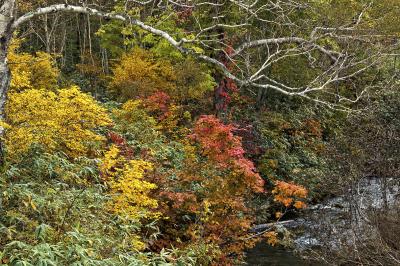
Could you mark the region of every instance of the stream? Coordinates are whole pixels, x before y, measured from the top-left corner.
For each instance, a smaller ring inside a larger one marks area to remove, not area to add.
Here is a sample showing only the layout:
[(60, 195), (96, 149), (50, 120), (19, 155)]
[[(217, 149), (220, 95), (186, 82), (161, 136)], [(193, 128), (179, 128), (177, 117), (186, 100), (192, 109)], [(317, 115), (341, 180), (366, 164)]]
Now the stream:
[[(313, 263), (303, 260), (295, 254), (301, 254), (324, 250), (339, 252), (353, 246), (353, 239), (367, 239), (371, 234), (376, 233), (376, 228), (372, 227), (369, 219), (377, 212), (384, 209), (389, 209), (393, 207), (400, 206), (400, 178), (388, 178), (366, 177), (350, 185), (344, 193), (335, 197), (327, 199), (319, 204), (309, 206), (300, 216), (292, 220), (287, 221), (277, 227), (284, 227), (291, 232), (293, 240), (293, 250), (286, 250), (282, 248), (275, 248), (268, 245), (265, 241), (258, 244), (246, 253), (246, 259), (247, 265), (285, 266), (324, 265), (320, 263)], [(255, 227), (259, 231), (265, 230), (261, 224)], [(328, 263), (334, 266), (334, 262)]]
[(247, 259), (246, 261), (248, 266), (302, 266), (317, 265), (306, 261), (295, 255), (292, 251), (277, 247), (273, 247), (265, 242), (260, 242), (252, 249), (246, 253)]

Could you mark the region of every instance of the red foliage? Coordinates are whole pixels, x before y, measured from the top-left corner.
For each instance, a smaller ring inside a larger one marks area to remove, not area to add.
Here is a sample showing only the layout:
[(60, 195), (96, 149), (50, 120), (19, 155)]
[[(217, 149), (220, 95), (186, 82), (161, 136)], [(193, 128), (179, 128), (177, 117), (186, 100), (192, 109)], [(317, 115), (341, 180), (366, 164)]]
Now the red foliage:
[(111, 131), (111, 132), (108, 133), (108, 137), (110, 141), (114, 144), (118, 146), (125, 144), (126, 141), (125, 140), (122, 136), (116, 133)]
[(178, 17), (177, 20), (178, 23), (183, 23), (187, 22), (192, 15), (193, 11), (193, 9), (192, 7), (188, 7), (186, 8), (182, 8), (182, 11), (177, 12)]
[(134, 152), (132, 148), (128, 145), (124, 137), (123, 137), (117, 133), (112, 131), (110, 131), (107, 136), (110, 142), (118, 147), (120, 150), (121, 155), (122, 155), (128, 159), (132, 159), (134, 156)]
[(203, 150), (203, 155), (207, 156), (212, 161), (216, 162), (219, 167), (224, 168), (231, 168), (242, 173), (244, 177), (253, 190), (257, 192), (263, 192), (264, 181), (256, 171), (254, 163), (244, 157), (245, 152), (242, 146), (241, 138), (237, 136), (234, 136), (233, 132), (236, 128), (235, 126), (223, 124), (216, 116), (205, 115), (200, 117), (195, 126), (194, 131), (191, 137), (197, 141), (201, 146)]
[[(223, 78), (215, 89), (216, 107), (217, 110), (226, 110), (226, 109), (228, 105), (231, 101), (231, 94), (239, 91), (237, 85), (234, 80), (233, 80), (229, 78)], [(234, 51), (233, 47), (229, 44), (228, 43), (227, 47), (222, 55), (222, 62), (226, 67), (228, 70), (232, 71), (233, 67), (232, 63), (229, 59), (229, 57)]]
[(201, 147), (204, 149), (203, 153), (208, 156), (208, 158), (218, 163), (222, 167), (226, 167), (231, 157), (239, 157), (243, 155), (244, 151), (241, 147), (240, 138), (234, 136), (232, 132), (235, 128), (233, 125), (225, 125), (221, 123), (219, 119), (214, 116), (208, 115), (203, 115), (197, 122), (195, 126), (193, 135), (191, 137), (200, 143)]
[(179, 192), (163, 191), (158, 195), (165, 200), (163, 201), (166, 202), (172, 202), (172, 206), (171, 207), (175, 209), (180, 208), (185, 204), (189, 207), (186, 208), (188, 209), (192, 212), (194, 212), (198, 209), (196, 195), (193, 194), (195, 193), (185, 192)]
[(219, 85), (215, 90), (215, 96), (217, 100), (216, 102), (216, 106), (217, 110), (226, 110), (228, 105), (231, 101), (231, 94), (238, 91), (237, 85), (236, 84), (232, 79), (228, 78), (223, 78), (225, 79), (222, 79)]
[(264, 150), (259, 144), (259, 136), (256, 131), (252, 125), (245, 125), (234, 130), (234, 134), (241, 137), (242, 141), (243, 148), (245, 149), (246, 154), (250, 155), (251, 156), (259, 156), (263, 154)]
[(151, 247), (158, 250), (168, 247), (172, 244), (176, 247), (182, 247), (195, 243), (212, 243), (220, 246), (222, 253), (217, 265), (229, 265), (232, 261), (226, 254), (236, 254), (240, 256), (245, 248), (250, 247), (256, 242), (256, 238), (249, 238), (249, 230), (254, 220), (253, 209), (246, 204), (254, 196), (254, 192), (263, 192), (264, 181), (256, 171), (253, 163), (245, 157), (245, 152), (242, 145), (240, 137), (233, 135), (236, 127), (230, 124), (226, 125), (214, 116), (203, 115), (196, 123), (190, 136), (191, 141), (184, 143), (185, 157), (182, 167), (174, 168), (156, 169), (151, 176), (151, 182), (157, 184), (158, 189), (154, 191), (156, 198), (160, 200), (159, 211), (169, 218), (161, 221), (163, 230), (162, 235)]
[(157, 116), (160, 121), (165, 119), (166, 118), (170, 115), (169, 108), (169, 107), (171, 103), (171, 98), (167, 93), (160, 91), (158, 91), (143, 100), (143, 104), (147, 111)]

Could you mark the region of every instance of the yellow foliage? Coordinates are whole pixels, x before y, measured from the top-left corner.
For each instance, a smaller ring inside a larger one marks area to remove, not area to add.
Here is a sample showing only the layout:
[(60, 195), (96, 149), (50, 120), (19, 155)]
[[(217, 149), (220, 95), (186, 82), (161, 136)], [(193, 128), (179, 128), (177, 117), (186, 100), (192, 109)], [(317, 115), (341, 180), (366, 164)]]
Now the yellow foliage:
[(135, 249), (141, 251), (139, 250), (144, 250), (146, 247), (145, 243), (144, 243), (139, 235), (134, 235), (132, 236), (131, 237), (131, 246)]
[(149, 193), (158, 186), (142, 179), (147, 170), (148, 171), (152, 170), (152, 164), (142, 160), (129, 160), (120, 155), (120, 149), (116, 146), (112, 146), (109, 151), (105, 154), (103, 161), (100, 166), (101, 171), (110, 188), (112, 196), (112, 201), (110, 204), (110, 209), (115, 213), (124, 216), (126, 216), (134, 220), (139, 220), (142, 218), (154, 218), (158, 217), (158, 213), (152, 212), (148, 209), (156, 208), (158, 205), (155, 199), (150, 198)]
[(57, 68), (55, 67), (53, 58), (49, 54), (42, 52), (37, 52), (35, 56), (27, 53), (19, 53), (17, 52), (22, 40), (14, 39), (10, 47), (8, 57), (12, 78), (10, 86), (11, 91), (20, 91), (28, 89), (48, 89), (48, 90), (56, 88), (59, 72)]
[(130, 52), (122, 57), (119, 64), (114, 67), (113, 76), (110, 83), (109, 90), (117, 96), (125, 100), (148, 96), (156, 92), (161, 91), (166, 93), (176, 99), (180, 100), (199, 99), (207, 92), (212, 91), (216, 85), (209, 69), (204, 65), (198, 63), (194, 60), (189, 58), (178, 63), (174, 64), (169, 60), (157, 57), (153, 52), (139, 48), (135, 48)]
[(203, 222), (208, 222), (213, 213), (212, 212), (211, 208), (210, 210), (211, 204), (206, 198), (204, 201), (203, 199), (203, 209), (201, 213), (200, 214), (200, 220)]
[(100, 164), (99, 168), (104, 178), (105, 177), (112, 177), (115, 175), (114, 170), (114, 169), (117, 165), (119, 157), (119, 150), (116, 146), (112, 146), (105, 154), (101, 164)]
[(43, 89), (31, 89), (20, 92), (13, 92), (9, 94), (9, 100), (6, 109), (8, 127), (6, 129), (5, 141), (9, 158), (15, 160), (28, 151), (33, 144), (40, 144), (47, 152), (62, 151), (68, 155), (74, 157), (87, 155), (94, 150), (90, 148), (104, 141), (104, 137), (94, 131), (99, 127), (111, 125), (111, 121), (107, 114), (105, 109), (98, 105), (94, 99), (89, 95), (82, 93), (78, 87), (70, 87), (72, 88), (58, 90), (57, 92), (48, 91)]
[(157, 128), (157, 121), (146, 113), (141, 100), (130, 100), (123, 104), (122, 108), (120, 109), (115, 109), (114, 108), (113, 113), (118, 120), (122, 120), (127, 122), (128, 124), (132, 124), (145, 120), (148, 122), (148, 126), (153, 128)]
[(190, 133), (190, 129), (186, 127), (180, 125), (180, 123), (183, 120), (182, 109), (181, 107), (174, 104), (169, 105), (169, 111), (168, 113), (163, 120), (159, 121), (158, 126), (163, 132), (168, 134), (169, 137), (177, 140), (181, 140), (186, 138)]
[(123, 56), (119, 64), (113, 70), (114, 75), (110, 84), (110, 91), (124, 99), (131, 99), (137, 96), (147, 96), (157, 91), (165, 91), (167, 92), (173, 90), (175, 86), (174, 82), (176, 78), (174, 72), (172, 65), (168, 61), (155, 59), (152, 53), (139, 48), (135, 48), (129, 53)]

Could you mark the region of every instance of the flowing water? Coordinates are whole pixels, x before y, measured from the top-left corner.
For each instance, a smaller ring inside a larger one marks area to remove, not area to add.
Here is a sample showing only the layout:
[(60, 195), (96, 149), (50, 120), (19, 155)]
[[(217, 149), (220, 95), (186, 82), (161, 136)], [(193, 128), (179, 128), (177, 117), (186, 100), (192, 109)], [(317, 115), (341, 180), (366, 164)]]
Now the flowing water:
[(264, 242), (260, 242), (252, 249), (247, 252), (246, 261), (247, 265), (254, 266), (300, 266), (317, 265), (303, 260), (299, 257), (289, 250), (284, 250), (286, 249), (276, 247), (272, 247)]

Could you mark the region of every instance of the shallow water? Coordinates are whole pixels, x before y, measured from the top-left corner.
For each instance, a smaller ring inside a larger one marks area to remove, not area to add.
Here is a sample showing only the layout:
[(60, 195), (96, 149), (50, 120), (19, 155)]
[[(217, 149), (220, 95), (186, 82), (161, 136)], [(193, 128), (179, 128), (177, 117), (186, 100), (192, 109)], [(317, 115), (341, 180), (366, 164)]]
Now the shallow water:
[(303, 260), (295, 255), (293, 252), (280, 248), (272, 247), (264, 242), (260, 242), (252, 249), (246, 252), (246, 259), (247, 265), (256, 266), (304, 266), (317, 265)]

